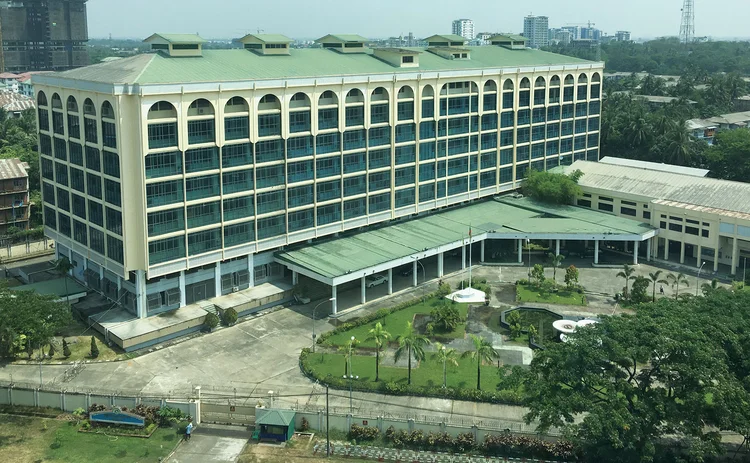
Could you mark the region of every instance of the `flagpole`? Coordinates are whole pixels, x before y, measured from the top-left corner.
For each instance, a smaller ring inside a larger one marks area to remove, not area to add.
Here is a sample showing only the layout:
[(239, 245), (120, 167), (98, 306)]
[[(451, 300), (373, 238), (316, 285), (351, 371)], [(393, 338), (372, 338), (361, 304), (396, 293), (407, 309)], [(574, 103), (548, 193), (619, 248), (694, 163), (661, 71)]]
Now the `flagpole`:
[(471, 226), (470, 224), (469, 231), (469, 288), (472, 288), (472, 278), (471, 280), (472, 274), (472, 235)]

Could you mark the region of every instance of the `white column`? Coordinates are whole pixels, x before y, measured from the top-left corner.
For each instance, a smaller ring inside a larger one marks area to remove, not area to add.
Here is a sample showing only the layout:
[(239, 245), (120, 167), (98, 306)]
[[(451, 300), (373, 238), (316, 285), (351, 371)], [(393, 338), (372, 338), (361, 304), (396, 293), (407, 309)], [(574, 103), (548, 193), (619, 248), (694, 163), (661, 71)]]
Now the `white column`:
[(337, 289), (336, 285), (332, 285), (331, 288), (331, 295), (332, 299), (331, 303), (332, 307), (332, 313), (333, 315), (337, 314)]
[(596, 239), (593, 241), (595, 242), (594, 253), (594, 264), (598, 264), (599, 262), (599, 241), (600, 240)]
[(738, 241), (736, 235), (733, 239), (732, 256), (731, 269), (730, 274), (735, 276), (738, 263)]
[(412, 272), (413, 278), (413, 286), (417, 287), (418, 283), (418, 265), (417, 260), (413, 260), (413, 268)]
[(669, 256), (669, 240), (670, 239), (666, 238), (663, 240), (665, 241), (664, 254), (664, 260), (668, 260)]
[(361, 276), (361, 304), (365, 304), (366, 302), (366, 280), (365, 276)]
[(651, 238), (646, 241), (647, 247), (647, 261), (651, 261), (652, 255), (652, 238)]
[(461, 264), (461, 268), (462, 270), (466, 268), (466, 245), (464, 244), (462, 244), (461, 251), (461, 258), (462, 260)]
[(483, 240), (481, 241), (480, 254), (480, 262), (482, 262), (482, 264), (485, 260), (485, 241), (487, 240)]
[(557, 239), (555, 245), (555, 256), (560, 255), (560, 241), (561, 240)]
[(629, 246), (628, 241), (625, 241), (624, 244), (624, 250), (625, 252), (629, 252)]
[(633, 257), (633, 265), (638, 265), (639, 242), (637, 241), (634, 242)]
[(298, 272), (294, 271), (292, 271), (292, 283), (293, 285), (297, 285), (299, 281), (299, 276)]
[(388, 287), (388, 293), (390, 296), (393, 292), (393, 288), (392, 284), (393, 278), (393, 271), (392, 269), (388, 269), (388, 279), (387, 283)]
[(522, 256), (522, 240), (520, 239), (519, 239), (515, 241), (517, 241), (518, 262), (519, 263), (523, 263)]
[(182, 307), (186, 306), (186, 300), (185, 277), (185, 272), (180, 270), (178, 282), (179, 280), (180, 302), (180, 307)]
[(685, 256), (685, 245), (684, 241), (681, 241), (680, 244), (680, 261), (679, 259), (680, 264), (684, 264)]
[(254, 281), (254, 255), (251, 254), (247, 256), (248, 261), (249, 283), (249, 287), (251, 288), (255, 286)]
[(441, 279), (444, 273), (444, 254), (445, 253), (441, 252), (438, 255), (438, 277)]
[(696, 266), (697, 267), (699, 268), (701, 266), (702, 260), (702, 245), (698, 244), (697, 247)]
[(719, 252), (718, 245), (720, 245), (720, 241), (717, 241), (717, 246), (714, 250), (714, 272), (718, 272), (719, 258)]
[(221, 276), (221, 262), (217, 262), (215, 268), (215, 296), (218, 296), (217, 297), (222, 295)]
[(147, 306), (146, 283), (145, 270), (136, 270), (136, 282), (135, 286), (136, 292), (136, 300), (137, 316), (142, 319), (147, 317)]

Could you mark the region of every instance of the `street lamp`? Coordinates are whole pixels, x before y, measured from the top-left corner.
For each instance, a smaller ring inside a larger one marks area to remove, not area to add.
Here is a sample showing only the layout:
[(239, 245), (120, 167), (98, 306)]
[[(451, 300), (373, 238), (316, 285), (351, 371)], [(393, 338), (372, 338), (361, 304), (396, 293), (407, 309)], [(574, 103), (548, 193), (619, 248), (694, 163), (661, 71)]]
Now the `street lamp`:
[(351, 336), (350, 340), (349, 347), (347, 354), (348, 370), (348, 375), (344, 375), (344, 379), (349, 379), (350, 392), (349, 396), (350, 400), (350, 415), (353, 414), (353, 408), (352, 387), (352, 383), (354, 379), (359, 379), (359, 377), (352, 374), (352, 364), (351, 360), (353, 347), (356, 340), (354, 336)]
[(337, 299), (332, 297), (326, 300), (324, 300), (319, 303), (314, 307), (312, 317), (312, 339), (313, 341), (312, 352), (315, 353), (316, 336), (315, 329), (315, 314), (318, 307), (323, 304), (330, 301), (331, 302), (335, 301)]
[(426, 281), (426, 271), (423, 265), (420, 261), (418, 257), (414, 256), (411, 256), (411, 258), (415, 260), (418, 265), (422, 267), (423, 275), (423, 281)]
[(441, 348), (443, 355), (443, 377), (444, 381), (443, 384), (443, 388), (446, 388), (446, 360), (447, 360), (445, 355), (446, 347), (444, 344)]
[(695, 295), (698, 296), (698, 294), (700, 274), (703, 267), (706, 263), (705, 260), (700, 266), (697, 275), (696, 282), (696, 286)]
[(531, 278), (531, 253), (530, 242), (529, 238), (526, 238), (526, 241), (528, 253), (528, 258), (529, 262), (528, 267), (528, 277)]

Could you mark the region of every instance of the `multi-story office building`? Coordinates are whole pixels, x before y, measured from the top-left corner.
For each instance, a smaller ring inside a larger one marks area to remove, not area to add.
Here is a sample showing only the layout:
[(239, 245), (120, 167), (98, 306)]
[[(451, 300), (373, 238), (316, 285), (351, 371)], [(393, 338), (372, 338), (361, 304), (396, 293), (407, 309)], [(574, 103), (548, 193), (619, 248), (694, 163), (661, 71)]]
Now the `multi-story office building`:
[(0, 159), (0, 233), (5, 233), (11, 227), (22, 229), (28, 228), (29, 215), (28, 176), (28, 172), (29, 165), (16, 158), (12, 159)]
[(573, 34), (570, 30), (566, 29), (558, 28), (553, 28), (549, 30), (548, 36), (550, 44), (558, 43), (565, 44), (570, 44), (573, 39)]
[(452, 34), (460, 36), (468, 40), (473, 40), (475, 37), (475, 33), (474, 22), (469, 19), (458, 19), (453, 21), (452, 26)]
[(136, 315), (143, 317), (253, 286), (279, 276), (283, 269), (274, 259), (273, 250), (512, 190), (530, 169), (545, 169), (583, 159), (598, 160), (602, 64), (524, 48), (522, 37), (493, 38), (493, 46), (466, 47), (462, 38), (438, 35), (428, 38), (428, 49), (367, 49), (364, 37), (329, 35), (318, 40), (323, 48), (289, 49), (290, 39), (277, 35), (249, 35), (243, 38), (244, 49), (204, 50), (197, 35), (156, 35), (147, 39), (155, 52), (61, 73), (35, 75), (45, 228), (61, 253), (77, 264), (74, 274), (119, 301)]
[(531, 15), (524, 18), (524, 31), (523, 35), (527, 38), (529, 46), (533, 48), (540, 48), (549, 45), (549, 18), (546, 16), (535, 16)]
[(627, 41), (631, 41), (631, 32), (627, 31), (617, 31), (615, 35), (615, 40), (620, 42)]
[(39, 71), (61, 71), (90, 64), (86, 44), (88, 38), (86, 8), (86, 0), (15, 0), (13, 1), (0, 1), (0, 41), (2, 45), (0, 52), (0, 71), (16, 72)]

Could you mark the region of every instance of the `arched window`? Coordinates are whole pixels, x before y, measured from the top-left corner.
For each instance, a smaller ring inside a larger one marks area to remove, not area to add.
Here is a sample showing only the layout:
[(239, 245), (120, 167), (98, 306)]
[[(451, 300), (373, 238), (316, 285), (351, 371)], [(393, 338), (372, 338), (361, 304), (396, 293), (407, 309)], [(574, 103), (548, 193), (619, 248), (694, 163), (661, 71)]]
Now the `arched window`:
[(306, 108), (304, 107), (310, 108), (311, 104), (309, 97), (304, 93), (300, 92), (293, 95), (290, 101), (290, 108)]
[(514, 90), (514, 84), (512, 80), (510, 79), (505, 80), (505, 81), (503, 85), (503, 90), (506, 91), (510, 91)]
[(91, 99), (87, 98), (84, 102), (84, 114), (87, 115), (96, 116), (97, 114), (96, 109)]
[(414, 94), (413, 89), (409, 86), (404, 86), (399, 89), (397, 98), (400, 99), (409, 99), (414, 98)]
[(448, 93), (448, 84), (444, 84), (441, 88), (440, 93), (441, 96), (449, 94)]
[(475, 82), (471, 82), (471, 93), (478, 93), (478, 87), (476, 83)]
[(213, 106), (207, 99), (197, 99), (191, 103), (188, 109), (188, 117), (193, 116), (197, 116), (214, 115), (214, 110)]
[(484, 89), (483, 87), (484, 92), (496, 92), (497, 90), (497, 86), (494, 80), (488, 80), (484, 85)]
[(546, 82), (544, 78), (540, 76), (536, 79), (535, 83), (535, 87), (538, 88), (542, 88), (546, 86)]
[(114, 116), (114, 111), (112, 105), (107, 101), (105, 101), (102, 105), (101, 112), (102, 110), (102, 117), (104, 117), (114, 119), (115, 115)]
[(592, 76), (592, 82), (596, 83), (600, 82), (601, 78), (599, 73), (594, 73)]
[(525, 89), (531, 88), (530, 87), (530, 80), (526, 77), (522, 79), (520, 84), (520, 88)]
[(245, 99), (238, 96), (233, 97), (226, 103), (224, 112), (227, 114), (236, 113), (249, 112), (249, 107)]
[(267, 94), (262, 97), (259, 102), (258, 106), (258, 110), (281, 110), (281, 104), (279, 100), (275, 95), (271, 94)]
[(332, 105), (338, 105), (338, 99), (337, 94), (330, 90), (328, 90), (323, 92), (319, 98), (319, 106)]
[(362, 92), (358, 89), (353, 89), (348, 92), (346, 96), (345, 103), (355, 103), (364, 102), (364, 96)]
[(550, 85), (550, 86), (554, 87), (556, 86), (560, 86), (560, 80), (559, 76), (554, 76), (551, 78)]
[(583, 73), (579, 75), (578, 82), (580, 84), (584, 84), (588, 83), (588, 79), (586, 75), (586, 74)]
[(159, 101), (151, 106), (148, 113), (148, 120), (171, 118), (177, 118), (177, 112), (174, 106), (170, 103), (166, 101)]
[(573, 85), (575, 82), (575, 78), (573, 77), (574, 76), (570, 74), (566, 76), (564, 81), (564, 85)]
[(54, 93), (52, 99), (52, 105), (53, 109), (62, 109), (62, 104), (60, 96), (56, 93)]
[(423, 88), (422, 93), (422, 98), (433, 98), (434, 96), (434, 89), (431, 85), (427, 85)]
[(68, 112), (77, 113), (78, 111), (78, 107), (76, 99), (75, 99), (72, 95), (68, 97), (67, 102), (67, 110)]
[(37, 96), (37, 102), (38, 106), (47, 106), (48, 102), (47, 103), (47, 98), (44, 92), (40, 91)]
[(389, 99), (389, 95), (387, 90), (383, 87), (379, 87), (374, 90), (373, 91), (371, 95), (371, 101), (386, 101)]

